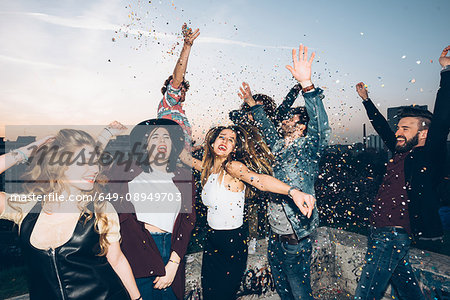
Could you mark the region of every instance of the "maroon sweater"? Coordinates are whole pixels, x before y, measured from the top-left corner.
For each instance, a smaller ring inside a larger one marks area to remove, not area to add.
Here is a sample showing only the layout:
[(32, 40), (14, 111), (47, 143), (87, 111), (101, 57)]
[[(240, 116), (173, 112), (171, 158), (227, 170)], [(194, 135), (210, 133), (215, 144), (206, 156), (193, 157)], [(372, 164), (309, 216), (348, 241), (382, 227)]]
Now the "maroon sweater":
[[(144, 171), (134, 163), (127, 171), (125, 165), (121, 166), (114, 165), (112, 168), (104, 173), (109, 178), (107, 187), (109, 193), (117, 193), (122, 201), (113, 201), (112, 203), (118, 213), (120, 222), (121, 244), (121, 249), (128, 260), (132, 269), (133, 273), (136, 278), (159, 276), (165, 276), (165, 265), (158, 249), (149, 231), (145, 229), (144, 223), (137, 220), (133, 204), (126, 200), (126, 195), (129, 191), (127, 184)], [(192, 231), (195, 225), (195, 217), (194, 198), (195, 190), (193, 182), (192, 172), (189, 170), (178, 168), (174, 173), (173, 181), (182, 195), (182, 206), (173, 228), (171, 240), (171, 250), (176, 252), (182, 260), (172, 284), (172, 288), (175, 294), (178, 299), (183, 299), (185, 286), (185, 266), (184, 259), (190, 239)]]
[(411, 232), (410, 226), (408, 204), (409, 202), (405, 182), (404, 162), (409, 152), (396, 154), (388, 163), (386, 173), (380, 186), (373, 205), (373, 209), (371, 217), (371, 223), (375, 228), (401, 226), (410, 234)]

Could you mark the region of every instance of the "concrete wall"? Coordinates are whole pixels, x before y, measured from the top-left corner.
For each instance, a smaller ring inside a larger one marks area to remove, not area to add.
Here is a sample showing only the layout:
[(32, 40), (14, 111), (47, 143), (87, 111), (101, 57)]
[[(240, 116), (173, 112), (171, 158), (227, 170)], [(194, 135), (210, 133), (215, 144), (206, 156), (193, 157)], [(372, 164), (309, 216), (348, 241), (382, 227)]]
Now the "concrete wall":
[[(311, 268), (311, 280), (315, 296), (327, 299), (324, 295), (329, 295), (329, 299), (335, 299), (337, 294), (342, 296), (338, 299), (350, 299), (356, 288), (364, 262), (364, 258), (367, 247), (367, 238), (362, 235), (326, 227), (321, 227), (315, 232)], [(410, 252), (410, 262), (422, 286), (431, 299), (439, 299), (439, 290), (450, 294), (450, 257), (413, 248)], [(187, 291), (200, 286), (201, 258), (202, 253), (196, 253), (192, 262), (187, 264)], [(256, 255), (249, 255), (248, 269), (259, 270), (267, 266), (267, 244), (265, 240), (260, 240)], [(385, 299), (390, 299), (390, 289), (387, 290)], [(269, 292), (263, 295), (267, 298), (275, 292)], [(248, 298), (256, 299), (256, 295)]]

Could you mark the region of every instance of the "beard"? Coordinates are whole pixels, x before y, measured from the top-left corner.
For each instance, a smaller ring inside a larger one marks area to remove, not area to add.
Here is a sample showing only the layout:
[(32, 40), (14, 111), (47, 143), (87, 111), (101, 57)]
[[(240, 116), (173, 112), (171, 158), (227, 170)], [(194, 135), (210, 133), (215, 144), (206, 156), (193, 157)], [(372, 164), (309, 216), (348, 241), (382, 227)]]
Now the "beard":
[(401, 146), (397, 143), (395, 147), (396, 152), (400, 153), (404, 153), (409, 151), (411, 150), (418, 144), (419, 140), (419, 133), (417, 133), (414, 137), (409, 140), (407, 140), (405, 136), (397, 136), (405, 139), (405, 141), (404, 145)]

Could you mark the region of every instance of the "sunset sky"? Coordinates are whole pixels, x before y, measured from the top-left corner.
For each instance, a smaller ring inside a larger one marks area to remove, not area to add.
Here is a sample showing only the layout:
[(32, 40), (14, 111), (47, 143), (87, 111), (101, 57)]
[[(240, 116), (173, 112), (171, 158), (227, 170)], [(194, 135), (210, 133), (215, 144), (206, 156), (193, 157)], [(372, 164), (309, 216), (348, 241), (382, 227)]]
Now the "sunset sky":
[[(333, 130), (332, 143), (353, 143), (361, 140), (362, 123), (369, 123), (354, 87), (359, 80), (367, 83), (373, 100), (385, 115), (387, 107), (414, 104), (426, 104), (432, 109), (438, 85), (440, 65), (437, 60), (443, 48), (450, 43), (448, 31), (449, 0), (413, 1), (207, 1), (94, 1), (24, 1), (2, 0), (0, 5), (0, 135), (14, 140), (17, 135), (46, 135), (55, 132), (37, 131), (32, 125), (105, 125), (114, 120), (129, 125), (154, 117), (161, 97), (160, 89), (164, 81), (172, 72), (181, 47), (180, 29), (184, 21), (202, 33), (194, 45), (189, 62), (187, 78), (191, 85), (185, 107), (187, 115), (194, 127), (194, 139), (200, 139), (211, 125), (228, 123), (228, 111), (241, 105), (237, 93), (241, 81), (247, 81), (254, 92), (269, 94), (279, 104), (295, 82), (284, 65), (291, 63), (291, 49), (303, 43), (317, 53), (313, 68), (313, 82), (325, 90), (325, 102)], [(11, 125), (26, 125), (20, 130), (7, 128)], [(300, 97), (296, 105), (304, 100)]]

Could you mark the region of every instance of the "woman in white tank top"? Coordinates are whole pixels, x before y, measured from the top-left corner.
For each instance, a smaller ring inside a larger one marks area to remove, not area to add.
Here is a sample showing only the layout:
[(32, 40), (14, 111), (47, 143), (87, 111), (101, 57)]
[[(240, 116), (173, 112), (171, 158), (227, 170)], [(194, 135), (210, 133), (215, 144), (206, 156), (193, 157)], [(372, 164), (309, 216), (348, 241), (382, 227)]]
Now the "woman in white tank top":
[(202, 285), (204, 300), (235, 299), (246, 267), (247, 255), (247, 248), (245, 244), (246, 234), (243, 229), (244, 204), (246, 195), (249, 191), (245, 185), (250, 185), (262, 191), (267, 191), (291, 196), (297, 206), (305, 202), (314, 204), (315, 200), (312, 196), (290, 186), (269, 175), (259, 174), (251, 170), (247, 166), (253, 165), (249, 160), (257, 160), (259, 157), (250, 157), (247, 142), (249, 138), (243, 128), (238, 126), (212, 128), (206, 135), (203, 160), (201, 161), (188, 156), (182, 156), (184, 163), (192, 163), (193, 167), (202, 172), (201, 179), (203, 188), (202, 195), (202, 201), (207, 207), (207, 220), (210, 228), (204, 249), (202, 268)]

